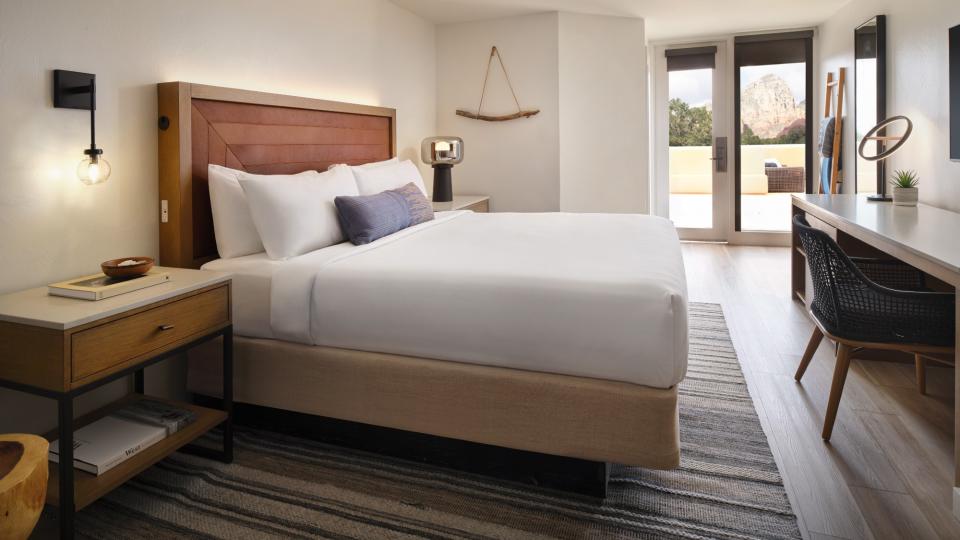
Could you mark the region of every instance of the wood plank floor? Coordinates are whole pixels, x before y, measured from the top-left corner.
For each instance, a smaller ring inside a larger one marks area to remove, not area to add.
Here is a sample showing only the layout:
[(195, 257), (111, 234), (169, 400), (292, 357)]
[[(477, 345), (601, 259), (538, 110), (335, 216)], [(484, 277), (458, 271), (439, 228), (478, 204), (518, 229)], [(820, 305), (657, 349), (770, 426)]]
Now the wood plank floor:
[(721, 303), (755, 405), (778, 463), (805, 539), (845, 538), (960, 538), (960, 523), (952, 515), (954, 372), (951, 368), (928, 367), (928, 396), (916, 391), (913, 365), (893, 362), (854, 360), (848, 377), (831, 443), (824, 443), (819, 436), (834, 366), (833, 345), (824, 340), (800, 384), (792, 379), (813, 327), (801, 304), (792, 300), (789, 290), (789, 248), (687, 243), (683, 245), (690, 301)]

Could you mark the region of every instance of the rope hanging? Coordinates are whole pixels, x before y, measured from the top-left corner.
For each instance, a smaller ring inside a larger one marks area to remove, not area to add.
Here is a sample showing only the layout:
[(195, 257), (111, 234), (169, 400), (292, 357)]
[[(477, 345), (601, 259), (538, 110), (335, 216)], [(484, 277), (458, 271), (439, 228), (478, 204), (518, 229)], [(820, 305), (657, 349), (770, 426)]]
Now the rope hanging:
[[(534, 116), (540, 112), (539, 109), (522, 109), (508, 74), (501, 56), (496, 46), (493, 46), (491, 50), (486, 68), (481, 91), (480, 101), (476, 113), (461, 109), (456, 110), (456, 114), (467, 118), (488, 121), (503, 121)], [(482, 114), (482, 109), (490, 68), (495, 55), (500, 65), (517, 108), (517, 112), (505, 115), (486, 115)]]

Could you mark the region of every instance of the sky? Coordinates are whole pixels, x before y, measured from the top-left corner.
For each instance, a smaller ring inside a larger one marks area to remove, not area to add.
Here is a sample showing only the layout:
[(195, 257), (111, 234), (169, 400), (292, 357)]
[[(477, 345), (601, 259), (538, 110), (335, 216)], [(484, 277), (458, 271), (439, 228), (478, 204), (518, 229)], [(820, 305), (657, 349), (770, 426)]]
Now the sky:
[[(674, 71), (669, 73), (669, 92), (670, 98), (679, 98), (693, 106), (702, 106), (712, 101), (712, 69), (702, 69), (700, 70)], [(784, 64), (760, 66), (750, 66), (741, 68), (741, 87), (745, 87), (751, 83), (767, 74), (776, 74), (786, 81), (798, 103), (805, 99), (805, 68), (803, 62), (793, 64)]]

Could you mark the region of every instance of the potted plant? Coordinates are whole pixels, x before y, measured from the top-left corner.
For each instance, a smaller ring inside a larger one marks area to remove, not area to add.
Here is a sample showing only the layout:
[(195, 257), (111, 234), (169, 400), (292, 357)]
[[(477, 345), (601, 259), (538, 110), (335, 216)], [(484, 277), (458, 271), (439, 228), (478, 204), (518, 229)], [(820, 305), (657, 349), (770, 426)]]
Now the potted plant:
[(918, 174), (912, 170), (897, 170), (894, 173), (890, 182), (893, 187), (893, 205), (916, 207), (918, 200), (918, 190), (917, 186), (919, 182)]

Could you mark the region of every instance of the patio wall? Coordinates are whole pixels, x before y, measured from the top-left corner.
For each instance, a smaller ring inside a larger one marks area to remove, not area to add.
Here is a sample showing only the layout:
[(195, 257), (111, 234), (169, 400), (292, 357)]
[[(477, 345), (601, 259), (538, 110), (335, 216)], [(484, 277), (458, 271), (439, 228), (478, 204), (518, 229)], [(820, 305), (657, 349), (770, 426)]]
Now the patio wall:
[[(690, 146), (688, 147), (669, 147), (670, 193), (711, 193), (712, 146)], [(784, 166), (804, 166), (805, 148), (803, 144), (789, 145), (743, 145), (741, 151), (743, 168), (742, 173), (742, 192), (748, 194), (767, 194), (767, 181), (763, 165), (765, 159), (776, 159)]]

